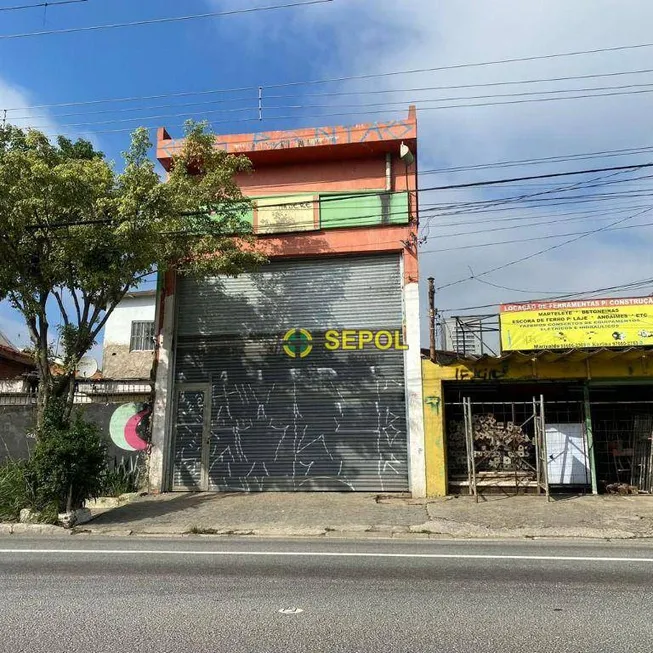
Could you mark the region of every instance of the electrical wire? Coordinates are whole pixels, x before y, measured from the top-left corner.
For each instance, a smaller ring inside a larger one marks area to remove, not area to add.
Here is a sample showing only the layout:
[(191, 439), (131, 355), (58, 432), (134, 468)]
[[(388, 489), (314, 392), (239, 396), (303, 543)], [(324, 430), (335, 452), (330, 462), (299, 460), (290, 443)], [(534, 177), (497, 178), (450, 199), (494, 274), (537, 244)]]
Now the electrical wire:
[[(229, 93), (241, 91), (256, 91), (260, 88), (269, 89), (285, 88), (309, 85), (316, 85), (358, 80), (383, 78), (393, 76), (401, 76), (465, 68), (486, 66), (563, 57), (629, 50), (653, 47), (653, 43), (639, 44), (589, 50), (567, 52), (491, 61), (468, 63), (417, 69), (407, 69), (382, 73), (346, 76), (261, 85), (227, 89), (217, 89), (196, 92), (169, 93), (146, 96), (135, 96), (71, 102), (34, 105), (15, 108), (12, 110), (28, 110), (40, 108), (50, 108), (70, 106), (79, 106), (102, 103), (135, 101), (173, 97), (180, 97), (213, 93)], [(568, 78), (558, 78), (554, 80), (522, 80), (505, 82), (509, 84), (520, 83), (531, 83), (535, 81), (562, 81)], [(603, 74), (599, 76), (643, 73), (646, 70), (637, 70)], [(589, 78), (589, 76), (569, 76), (568, 79), (583, 78)], [(474, 87), (479, 85), (468, 85)]]
[[(509, 240), (494, 242), (464, 245), (447, 248), (420, 250), (420, 254), (427, 253), (442, 253), (447, 252), (481, 248), (511, 244), (530, 242), (548, 239), (552, 239), (578, 235), (585, 236), (596, 233), (596, 230), (576, 232), (558, 234), (540, 235), (535, 237)], [(601, 231), (614, 231), (653, 226), (653, 222), (609, 228), (609, 226)]]
[[(492, 218), (483, 220), (473, 220), (431, 224), (436, 228), (442, 228), (457, 227), (471, 225), (479, 225), (510, 222), (521, 222), (531, 220), (547, 220), (564, 216), (584, 216), (576, 218), (570, 218), (570, 221), (585, 220), (591, 217), (609, 215), (634, 209), (645, 208), (644, 206), (634, 205), (628, 205), (621, 208), (611, 208), (604, 211), (597, 211), (597, 209), (585, 209), (581, 211), (577, 211), (550, 213), (539, 215), (532, 215), (513, 217)], [(438, 215), (428, 216), (428, 222), (439, 216)], [(478, 232), (464, 232), (465, 234), (470, 235)], [(484, 227), (481, 228), (486, 231)]]
[[(252, 101), (252, 106), (212, 111), (204, 111), (204, 113), (221, 113), (255, 111), (259, 112), (258, 97), (249, 97), (208, 100), (201, 102), (173, 103), (140, 107), (131, 107), (91, 111), (54, 114), (52, 118), (134, 112), (171, 108), (210, 106), (220, 103), (233, 102)], [(649, 83), (576, 88), (570, 89), (557, 89), (545, 91), (532, 91), (519, 93), (497, 94), (470, 96), (412, 99), (412, 103), (455, 101), (475, 99), (485, 99), (509, 97), (520, 97), (532, 95), (545, 95), (578, 92), (646, 88), (653, 86)], [(263, 107), (266, 111), (294, 109), (341, 108), (356, 108), (398, 106), (404, 106), (408, 101), (402, 101), (375, 103), (341, 104), (315, 105), (267, 105)], [(121, 122), (173, 117), (177, 117), (185, 114), (173, 114), (135, 117)], [(38, 117), (51, 117), (46, 115), (42, 116), (31, 115), (12, 116), (10, 120), (31, 120)], [(426, 87), (421, 89), (405, 89), (405, 92), (443, 89), (448, 87)], [(385, 93), (389, 91), (361, 91), (350, 95), (365, 95), (371, 93)], [(113, 120), (108, 123), (81, 123), (86, 125), (95, 124), (110, 124)], [(330, 97), (341, 95), (337, 93), (323, 95)], [(270, 96), (275, 97), (297, 98), (296, 96)], [(207, 91), (206, 93), (217, 93), (220, 91)], [(64, 123), (61, 126), (77, 126)], [(9, 113), (18, 109), (7, 109)], [(508, 81), (496, 84), (508, 84)], [(645, 72), (653, 72), (652, 68)], [(459, 88), (455, 86), (449, 88)]]
[(5, 11), (14, 11), (31, 9), (38, 8), (46, 8), (63, 5), (82, 3), (88, 2), (88, 0), (51, 0), (49, 1), (36, 4), (20, 5), (16, 6), (0, 7), (0, 12)]
[(459, 184), (455, 184), (431, 187), (423, 190), (447, 190), (463, 188), (482, 187), (528, 180), (543, 179), (563, 177), (579, 174), (592, 174), (600, 172), (622, 171), (653, 167), (653, 163), (645, 163), (626, 166), (616, 166), (599, 168), (587, 169), (580, 171), (570, 171), (518, 177), (489, 180)]
[[(645, 90), (624, 91), (596, 94), (585, 94), (573, 96), (539, 98), (483, 103), (464, 104), (433, 106), (417, 106), (417, 111), (428, 111), (446, 109), (484, 107), (539, 102), (585, 99), (649, 93), (653, 93), (653, 87)], [(351, 117), (355, 116), (389, 114), (386, 110), (366, 110), (360, 111), (339, 112), (305, 116), (295, 115), (283, 115), (267, 116), (262, 119), (258, 117), (231, 119), (218, 121), (208, 121), (212, 125), (221, 125), (243, 123), (259, 123), (263, 120), (272, 121), (306, 119), (318, 119), (336, 117)], [(141, 119), (118, 120), (103, 122), (77, 123), (63, 124), (62, 127), (77, 127), (126, 122), (134, 122)], [(95, 134), (111, 134), (133, 132), (137, 125), (133, 127), (103, 130), (91, 130)], [(173, 123), (173, 126), (182, 126), (188, 118), (188, 112), (159, 117), (166, 118), (185, 117), (184, 123)], [(202, 112), (202, 116), (217, 113), (228, 113), (234, 110), (210, 110)], [(150, 130), (157, 129), (161, 125), (138, 125)], [(231, 145), (241, 142), (246, 143), (251, 139), (245, 139), (241, 141), (231, 140)], [(304, 108), (299, 106), (289, 108), (293, 110)], [(253, 113), (259, 109), (251, 108)], [(35, 128), (44, 128), (47, 126), (39, 126)], [(153, 115), (152, 119), (158, 117)], [(69, 129), (67, 133), (71, 133)]]
[[(370, 193), (353, 193), (329, 195), (319, 199), (320, 206), (333, 202), (340, 201), (347, 199), (360, 199), (368, 195), (377, 197), (384, 196), (393, 196), (401, 193), (416, 192), (403, 190), (401, 191), (386, 191)], [(629, 166), (624, 166), (604, 168), (603, 169), (597, 168), (589, 170), (573, 171), (562, 173), (554, 173), (547, 175), (541, 175), (540, 178), (565, 176), (617, 170), (633, 170), (641, 168), (653, 167), (653, 163), (648, 163)], [(304, 205), (308, 202), (313, 202), (312, 197), (308, 196), (306, 199), (288, 202), (281, 202), (277, 204), (266, 204), (262, 207), (266, 209), (275, 208), (286, 208)], [(53, 223), (47, 226), (50, 228), (65, 226), (72, 226), (82, 224), (80, 221), (68, 222)], [(380, 217), (377, 210), (375, 213), (368, 216), (359, 216), (361, 219), (365, 217), (370, 218)], [(431, 188), (420, 189), (420, 192), (442, 189), (439, 187), (433, 187)], [(100, 223), (112, 223), (114, 219), (108, 219), (103, 221), (93, 221)], [(493, 180), (488, 183), (495, 184), (499, 180)], [(249, 204), (250, 199), (244, 199), (243, 202)], [(288, 225), (298, 225), (295, 220)], [(484, 185), (484, 182), (478, 182), (478, 185)], [(402, 214), (406, 209), (401, 209)]]
[[(518, 80), (513, 80), (467, 84), (446, 85), (422, 87), (414, 87), (399, 89), (379, 89), (322, 93), (306, 93), (301, 95), (305, 97), (336, 97), (387, 94), (409, 92), (418, 92), (434, 90), (458, 90), (462, 89), (494, 87), (508, 85), (514, 85), (557, 82), (562, 81), (571, 81), (583, 79), (592, 79), (619, 76), (645, 74), (653, 72), (653, 69), (637, 69), (635, 70), (559, 77)], [(296, 97), (295, 95), (283, 94), (265, 94), (263, 99), (287, 99)], [(264, 91), (267, 87), (262, 87)]]
[(0, 40), (18, 39), (32, 37), (95, 31), (113, 29), (179, 22), (244, 14), (248, 14), (261, 11), (267, 11), (290, 8), (329, 3), (335, 0), (305, 0), (307, 1), (275, 5), (240, 9), (218, 12), (212, 12), (175, 17), (168, 17), (127, 22), (49, 30), (11, 34), (0, 34)]
[(610, 150), (545, 157), (526, 159), (518, 159), (467, 165), (444, 168), (432, 168), (424, 171), (420, 171), (420, 174), (431, 173), (451, 173), (484, 169), (489, 168), (499, 168), (518, 167), (534, 165), (543, 165), (551, 163), (558, 163), (576, 160), (578, 159), (582, 160), (596, 158), (604, 158), (620, 156), (628, 156), (641, 153), (653, 151), (653, 145), (636, 148), (626, 148)]
[[(613, 286), (586, 291), (579, 291), (571, 293), (559, 294), (549, 299), (563, 300), (569, 298), (579, 297), (587, 295), (593, 295), (598, 293), (611, 292), (617, 292), (634, 289), (653, 284), (653, 278), (649, 278), (641, 280)], [(449, 313), (459, 311), (476, 310), (496, 307), (505, 302), (496, 302), (496, 303), (472, 306), (439, 309), (437, 313)], [(530, 299), (518, 301), (509, 303), (522, 304), (526, 304), (538, 301), (538, 297)], [(500, 288), (517, 292), (528, 292), (508, 288), (504, 286), (496, 286)], [(481, 281), (479, 278), (475, 280)]]
[[(585, 94), (573, 96), (540, 98), (491, 102), (432, 106), (421, 106), (416, 110), (421, 111), (446, 110), (452, 109), (510, 105), (527, 103), (561, 101), (642, 94), (653, 92), (653, 88), (640, 90), (620, 91), (597, 94)], [(282, 121), (289, 120), (296, 121), (301, 118), (307, 120), (341, 117), (358, 117), (372, 115), (388, 115), (388, 110), (363, 110), (359, 111), (324, 113), (313, 115), (290, 115), (270, 116), (262, 119), (268, 121)], [(260, 123), (262, 118), (256, 117), (218, 121), (210, 121), (210, 125), (216, 125), (244, 123)], [(115, 134), (132, 132), (135, 127), (102, 130), (93, 130), (92, 134)], [(149, 130), (157, 129), (162, 125), (140, 125)], [(181, 127), (186, 121), (173, 124), (166, 127)], [(245, 139), (239, 142), (249, 143), (251, 139)], [(233, 140), (229, 142), (236, 145), (239, 141)], [(73, 131), (63, 133), (79, 133)], [(182, 116), (189, 116), (185, 112)]]
[(653, 206), (646, 209), (616, 221), (606, 226), (580, 234), (571, 239), (508, 262), (487, 270), (478, 274), (473, 274), (469, 277), (453, 281), (436, 288), (436, 291), (451, 287), (472, 280), (477, 277), (481, 277), (531, 259), (577, 241), (581, 239), (607, 230), (617, 225), (640, 216), (653, 210)]
[[(646, 88), (649, 92), (653, 92), (653, 84), (629, 84), (622, 85), (586, 88), (564, 89), (516, 93), (437, 98), (428, 98), (410, 101), (419, 109), (432, 109), (437, 107), (420, 107), (421, 103), (457, 101), (476, 99), (514, 97), (520, 97), (534, 95), (549, 95), (593, 91)], [(266, 113), (271, 111), (290, 110), (321, 109), (328, 108), (339, 109), (405, 106), (408, 102), (402, 101), (379, 103), (364, 103), (345, 105), (306, 105), (302, 104), (269, 106), (264, 107)], [(64, 123), (57, 123), (61, 127), (83, 127), (101, 125), (106, 125), (184, 117), (188, 117), (188, 111), (178, 113), (170, 113), (97, 121)], [(202, 110), (202, 115), (245, 113), (258, 114), (251, 119), (259, 121), (258, 115), (259, 109), (257, 104), (247, 107), (225, 108)], [(33, 116), (17, 116), (12, 120), (32, 120)], [(203, 104), (213, 105), (220, 101), (211, 101), (204, 103), (187, 103), (191, 106)], [(47, 125), (34, 125), (33, 128), (40, 129), (47, 127)], [(266, 115), (265, 119), (272, 120), (275, 116)], [(533, 101), (543, 100), (549, 98), (533, 98)], [(173, 107), (180, 107), (185, 105), (167, 105)], [(65, 117), (63, 114), (52, 118)], [(87, 112), (81, 115), (92, 115)]]

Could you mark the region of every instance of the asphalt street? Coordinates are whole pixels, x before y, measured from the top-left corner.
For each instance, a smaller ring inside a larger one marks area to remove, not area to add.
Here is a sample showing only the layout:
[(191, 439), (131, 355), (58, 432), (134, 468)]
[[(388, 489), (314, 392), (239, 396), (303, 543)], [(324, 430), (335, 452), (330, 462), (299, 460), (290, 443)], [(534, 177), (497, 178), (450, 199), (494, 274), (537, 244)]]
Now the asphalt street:
[(650, 652), (653, 648), (653, 546), (617, 543), (378, 541), (228, 539), (200, 537), (174, 539), (108, 538), (73, 536), (59, 539), (0, 537), (0, 651), (40, 653), (75, 652), (255, 652), (361, 652), (399, 651), (575, 653)]

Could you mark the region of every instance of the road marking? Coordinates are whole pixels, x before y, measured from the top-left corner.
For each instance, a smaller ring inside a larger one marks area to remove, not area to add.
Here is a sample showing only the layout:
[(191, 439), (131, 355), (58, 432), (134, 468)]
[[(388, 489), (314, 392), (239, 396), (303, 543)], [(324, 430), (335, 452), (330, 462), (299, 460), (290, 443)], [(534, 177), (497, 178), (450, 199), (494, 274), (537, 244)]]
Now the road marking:
[(156, 555), (226, 557), (240, 556), (245, 557), (298, 557), (355, 558), (438, 559), (503, 560), (547, 561), (638, 563), (653, 563), (653, 558), (637, 557), (575, 556), (535, 555), (464, 554), (424, 553), (403, 553), (296, 551), (223, 551), (132, 549), (27, 549), (15, 548), (13, 549), (0, 549), (0, 554), (55, 554), (78, 555), (82, 554), (97, 555)]
[(281, 609), (277, 612), (284, 614), (288, 614), (291, 615), (303, 613), (304, 611), (303, 609), (299, 608), (283, 608), (285, 609)]

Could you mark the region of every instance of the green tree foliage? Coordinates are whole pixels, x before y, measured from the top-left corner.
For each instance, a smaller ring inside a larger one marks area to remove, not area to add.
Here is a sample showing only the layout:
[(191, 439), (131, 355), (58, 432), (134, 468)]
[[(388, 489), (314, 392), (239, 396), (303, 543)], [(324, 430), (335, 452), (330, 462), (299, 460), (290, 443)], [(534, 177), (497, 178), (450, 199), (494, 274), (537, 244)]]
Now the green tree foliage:
[(56, 521), (56, 514), (81, 507), (86, 500), (99, 496), (103, 488), (103, 480), (107, 465), (106, 456), (106, 443), (99, 428), (91, 422), (85, 420), (79, 411), (74, 414), (71, 420), (64, 419), (64, 399), (59, 398), (50, 400), (45, 412), (41, 435), (37, 442), (26, 467), (26, 480), (30, 491), (32, 507), (46, 514), (53, 513)]
[[(249, 206), (234, 180), (236, 174), (250, 170), (249, 159), (215, 149), (215, 138), (203, 124), (187, 123), (184, 147), (174, 156), (168, 179), (163, 182), (148, 155), (151, 145), (146, 129), (136, 130), (124, 158), (124, 168), (121, 173), (85, 140), (74, 142), (60, 136), (55, 142), (39, 131), (8, 126), (0, 128), (0, 299), (7, 299), (24, 316), (34, 348), (35, 359), (40, 376), (37, 424), (42, 427), (46, 407), (52, 398), (66, 397), (66, 417), (71, 415), (74, 373), (81, 357), (91, 348), (112, 310), (128, 290), (153, 271), (174, 268), (183, 275), (217, 273), (234, 275), (263, 263), (265, 259), (254, 251), (250, 225), (244, 218)], [(62, 374), (54, 375), (51, 370), (51, 324), (59, 325), (64, 354)]]
[(0, 465), (0, 522), (5, 521), (18, 521), (20, 510), (31, 506), (26, 475), (27, 465), (25, 461), (9, 460)]

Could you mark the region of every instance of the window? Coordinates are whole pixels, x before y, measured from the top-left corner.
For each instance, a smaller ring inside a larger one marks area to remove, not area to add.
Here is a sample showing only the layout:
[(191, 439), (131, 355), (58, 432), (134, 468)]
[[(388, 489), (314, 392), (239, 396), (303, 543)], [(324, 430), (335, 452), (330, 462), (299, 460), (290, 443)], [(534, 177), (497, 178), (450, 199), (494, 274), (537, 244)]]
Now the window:
[(154, 321), (133, 321), (131, 324), (131, 332), (130, 351), (150, 351), (154, 350)]

